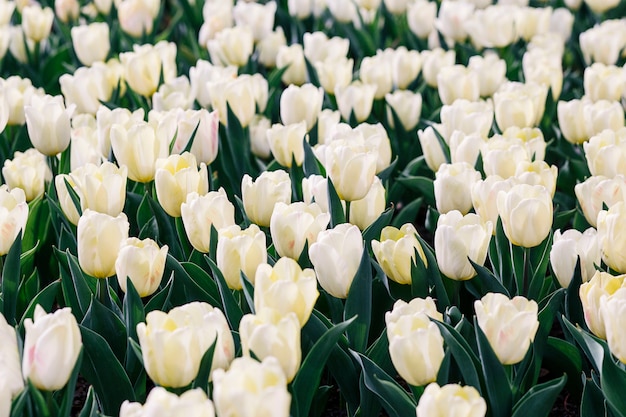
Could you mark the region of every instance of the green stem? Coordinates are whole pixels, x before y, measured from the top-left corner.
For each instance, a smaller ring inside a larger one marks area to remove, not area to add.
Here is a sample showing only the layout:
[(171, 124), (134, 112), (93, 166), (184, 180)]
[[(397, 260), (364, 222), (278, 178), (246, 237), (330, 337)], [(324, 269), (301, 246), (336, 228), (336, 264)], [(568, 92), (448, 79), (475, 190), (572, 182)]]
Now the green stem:
[(346, 208), (345, 217), (346, 223), (350, 223), (350, 215), (351, 201), (346, 201)]
[(97, 282), (98, 283), (97, 290), (97, 297), (98, 299), (103, 305), (108, 306), (108, 301), (109, 297), (108, 290), (108, 278), (104, 278), (102, 279), (98, 279)]
[(523, 251), (523, 292), (522, 294), (527, 297), (528, 295), (529, 288), (530, 282), (529, 271), (530, 255), (529, 257), (530, 248), (525, 247)]
[(410, 389), (415, 399), (416, 403), (419, 402), (419, 401), (421, 397), (424, 392), (425, 388), (424, 386), (414, 386), (409, 384)]

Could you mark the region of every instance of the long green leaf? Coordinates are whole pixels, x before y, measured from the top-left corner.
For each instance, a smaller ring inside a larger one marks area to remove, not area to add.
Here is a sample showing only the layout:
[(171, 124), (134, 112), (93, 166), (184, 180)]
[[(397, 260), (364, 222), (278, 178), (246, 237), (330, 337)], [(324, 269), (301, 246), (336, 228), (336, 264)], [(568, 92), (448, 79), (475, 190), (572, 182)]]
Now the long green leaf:
[(126, 327), (120, 318), (112, 311), (107, 308), (96, 298), (92, 298), (92, 302), (81, 323), (85, 327), (95, 332), (105, 339), (120, 363), (123, 363), (126, 355), (127, 337)]
[(580, 417), (589, 417), (606, 416), (607, 414), (606, 403), (603, 392), (593, 379), (595, 378), (586, 378), (583, 373), (583, 379), (584, 387), (580, 407)]
[(20, 263), (21, 245), (21, 231), (11, 246), (4, 261), (4, 265), (2, 271), (2, 285), (3, 307), (3, 314), (8, 323), (12, 325), (16, 324), (16, 314), (18, 291), (21, 273)]
[(159, 235), (159, 241), (168, 244), (170, 253), (177, 259), (183, 259), (183, 255), (182, 248), (178, 240), (176, 230), (173, 219), (167, 214), (157, 201), (148, 196), (148, 201), (158, 225)]
[(565, 327), (574, 338), (590, 361), (596, 372), (600, 373), (603, 368), (604, 352), (606, 348), (605, 342), (586, 332), (570, 323), (564, 316), (562, 319)]
[(455, 328), (444, 322), (433, 320), (436, 325), (438, 326), (443, 337), (454, 358), (458, 365), (465, 384), (475, 387), (479, 393), (483, 392), (481, 378), (479, 371), (480, 367), (480, 360), (472, 350), (468, 342), (458, 332)]
[(66, 254), (72, 281), (72, 289), (77, 301), (77, 305), (71, 305), (72, 309), (79, 320), (82, 320), (88, 309), (91, 303), (91, 299), (95, 294), (95, 290), (94, 292), (86, 282), (90, 278), (95, 286), (95, 279), (85, 275), (79, 265), (77, 258), (67, 251)]
[(58, 415), (61, 417), (70, 417), (71, 409), (72, 408), (75, 391), (76, 384), (81, 366), (84, 354), (84, 348), (81, 348), (80, 352), (78, 357), (73, 371), (64, 390), (65, 391), (60, 409)]
[(356, 317), (354, 324), (347, 332), (351, 348), (359, 352), (364, 352), (367, 346), (369, 332), (371, 321), (372, 299), (372, 276), (370, 258), (366, 247), (364, 248), (361, 259), (360, 264), (355, 277), (350, 287), (344, 311), (344, 321), (351, 317)]
[(59, 281), (54, 281), (41, 291), (34, 297), (31, 300), (20, 320), (19, 327), (22, 328), (24, 321), (27, 317), (32, 317), (35, 309), (36, 305), (41, 305), (45, 311), (51, 311), (55, 300), (59, 290), (59, 286), (61, 285)]
[(326, 331), (313, 346), (304, 360), (292, 383), (292, 392), (294, 397), (298, 399), (291, 411), (294, 417), (304, 417), (308, 416), (315, 391), (312, 387), (318, 387), (324, 366), (331, 352), (335, 347), (337, 342), (344, 332), (348, 329), (355, 319), (352, 318), (334, 326)]
[(393, 205), (384, 211), (375, 221), (362, 232), (363, 237), (365, 241), (369, 246), (371, 240), (375, 239), (379, 239), (382, 230), (385, 226), (389, 225), (393, 216), (394, 210)]
[(606, 348), (604, 359), (602, 366), (602, 371), (600, 375), (602, 389), (605, 397), (612, 412), (617, 416), (622, 417), (626, 417), (626, 398), (624, 395), (623, 389), (626, 385), (626, 372), (619, 366), (615, 363), (611, 355), (610, 351)]
[(512, 417), (524, 417), (528, 416), (539, 417), (547, 417), (552, 409), (554, 403), (556, 399), (566, 382), (568, 376), (564, 375), (559, 378), (532, 387), (520, 400), (515, 406)]
[(337, 225), (346, 222), (345, 212), (343, 206), (332, 181), (329, 176), (327, 179), (327, 187), (328, 203), (330, 214), (330, 228), (333, 228)]
[(217, 282), (225, 314), (232, 329), (238, 329), (243, 313), (241, 309), (226, 282), (221, 272), (217, 266), (209, 257), (205, 255), (205, 259), (209, 265), (214, 277)]
[(215, 340), (203, 355), (199, 368), (197, 375), (193, 383), (192, 388), (201, 388), (205, 393), (209, 394), (208, 389), (208, 384), (215, 352), (217, 341), (217, 333), (215, 339)]

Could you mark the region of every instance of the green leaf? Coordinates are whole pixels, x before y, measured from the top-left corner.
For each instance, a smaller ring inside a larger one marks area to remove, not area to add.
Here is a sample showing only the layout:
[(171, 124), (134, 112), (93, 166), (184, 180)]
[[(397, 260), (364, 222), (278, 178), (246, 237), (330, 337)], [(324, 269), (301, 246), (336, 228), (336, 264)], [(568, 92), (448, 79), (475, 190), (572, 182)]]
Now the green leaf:
[(97, 417), (97, 404), (94, 400), (94, 391), (93, 386), (90, 386), (87, 394), (85, 402), (82, 408), (78, 417)]
[(481, 376), (479, 372), (481, 365), (480, 360), (472, 350), (469, 344), (455, 328), (446, 323), (435, 320), (431, 320), (438, 326), (443, 337), (455, 360), (458, 365), (465, 384), (473, 386), (482, 395), (482, 389)]
[(528, 298), (531, 299), (539, 300), (543, 298), (542, 290), (543, 284), (549, 264), (550, 252), (552, 245), (552, 230), (549, 234), (539, 246), (530, 249), (529, 259), (532, 269), (530, 279)]
[(27, 386), (18, 396), (13, 399), (12, 404), (10, 410), (11, 412), (10, 417), (22, 417), (24, 408), (28, 402), (29, 396), (29, 390)]
[(605, 397), (612, 412), (617, 416), (622, 417), (626, 417), (626, 398), (624, 395), (623, 389), (626, 385), (626, 371), (616, 364), (613, 359), (609, 350), (606, 348), (602, 367), (602, 371), (600, 375), (602, 389)]
[(307, 58), (305, 56), (305, 63), (307, 72), (307, 76), (308, 82), (315, 86), (319, 88), (321, 85), (315, 68)]
[(474, 326), (476, 334), (476, 340), (478, 347), (482, 369), (485, 381), (488, 403), (492, 412), (493, 417), (510, 417), (512, 408), (512, 392), (510, 383), (504, 368), (497, 357), (490, 344), (487, 338), (479, 326), (476, 318), (474, 318)]
[(582, 277), (580, 257), (577, 257), (577, 260), (574, 274), (567, 288), (565, 298), (565, 315), (569, 321), (575, 324), (586, 327), (581, 299), (579, 293), (582, 282)]
[(62, 402), (59, 412), (58, 417), (70, 417), (71, 409), (72, 408), (75, 391), (76, 384), (81, 366), (84, 354), (84, 349), (82, 346), (80, 352), (71, 375), (64, 389), (65, 391)]
[(438, 302), (439, 308), (446, 308), (451, 305), (449, 296), (443, 283), (436, 259), (434, 251), (421, 236), (417, 235), (418, 242), (419, 242), (426, 257), (427, 263), (428, 265), (426, 269), (429, 286), (434, 287)]
[(31, 275), (27, 278), (23, 280), (19, 286), (18, 291), (17, 304), (16, 315), (16, 319), (22, 315), (28, 304), (38, 293), (40, 289), (39, 287), (40, 279), (39, 274), (37, 269), (34, 269)]
[(122, 366), (113, 353), (106, 340), (95, 332), (79, 324), (84, 347), (84, 356), (80, 373), (94, 388), (102, 406), (104, 413), (108, 415), (117, 415), (123, 401), (127, 400), (132, 401), (136, 401), (135, 393), (129, 380)]
[(566, 382), (568, 376), (564, 375), (559, 378), (532, 387), (520, 400), (515, 406), (512, 417), (524, 417), (528, 416), (539, 417), (547, 417), (552, 409), (554, 403), (556, 399)]
[(172, 295), (175, 290), (182, 291), (185, 298), (184, 303), (194, 300), (206, 301), (215, 307), (221, 303), (217, 300), (189, 275), (180, 262), (170, 254), (168, 253), (166, 261), (166, 267), (172, 270), (175, 278), (173, 284)]
[(381, 401), (383, 406), (389, 415), (393, 417), (400, 417), (411, 416), (415, 414), (416, 404), (415, 400), (390, 376), (368, 358), (360, 353), (352, 352), (353, 356), (361, 366), (366, 387), (377, 395)]
[(3, 314), (8, 323), (13, 326), (16, 322), (16, 315), (18, 291), (20, 280), (20, 275), (21, 233), (20, 232), (11, 246), (4, 261), (4, 265), (2, 271), (2, 285), (3, 307)]
[(173, 286), (174, 278), (174, 274), (172, 271), (170, 278), (165, 286), (161, 290), (154, 294), (150, 300), (145, 306), (144, 310), (147, 315), (150, 311), (161, 310), (166, 310), (166, 307), (170, 300)]
[(31, 299), (30, 303), (21, 318), (19, 326), (22, 329), (24, 321), (27, 317), (32, 317), (34, 313), (35, 308), (37, 304), (41, 305), (45, 311), (51, 311), (55, 300), (59, 290), (59, 286), (61, 285), (59, 281), (54, 281), (41, 291), (37, 295)]
[(71, 254), (68, 249), (66, 252), (67, 260), (71, 275), (71, 288), (67, 288), (74, 293), (71, 301), (76, 300), (76, 305), (70, 304), (74, 313), (77, 317), (81, 322), (90, 305), (92, 296), (96, 293), (90, 287), (87, 282), (89, 279), (93, 281), (92, 286), (96, 284), (96, 279), (85, 275), (79, 265), (76, 257)]
[[(196, 264), (191, 262), (181, 262), (180, 264), (187, 273), (189, 277), (197, 286), (201, 287), (206, 294), (208, 294), (211, 300), (210, 304), (215, 305), (220, 305), (219, 301), (220, 297), (219, 293), (219, 289), (215, 281), (208, 273), (208, 272)], [(204, 259), (202, 259), (203, 265), (204, 263)]]
[(397, 228), (399, 228), (406, 223), (413, 223), (416, 219), (420, 209), (423, 203), (423, 196), (412, 201), (401, 209), (396, 216), (392, 222), (392, 225)]
[(217, 266), (209, 257), (205, 255), (205, 259), (209, 265), (210, 268), (217, 283), (222, 301), (222, 305), (224, 308), (224, 312), (232, 329), (238, 329), (240, 321), (243, 315), (241, 308), (236, 301), (221, 272)]
[(333, 228), (337, 225), (346, 222), (344, 208), (334, 186), (334, 185), (330, 177), (327, 177), (327, 187), (328, 201), (330, 216), (330, 228)]
[(396, 181), (406, 187), (421, 194), (425, 200), (426, 205), (434, 206), (435, 204), (434, 184), (432, 179), (430, 178), (419, 176), (411, 176), (407, 177), (398, 177)]
[(208, 385), (215, 351), (217, 342), (217, 333), (215, 339), (211, 345), (203, 355), (202, 357), (197, 375), (193, 383), (192, 388), (201, 388), (205, 393), (209, 394), (208, 389)]
[(27, 381), (28, 391), (31, 393), (30, 398), (32, 399), (35, 410), (34, 416), (35, 414), (39, 417), (51, 417), (52, 413), (44, 397), (39, 389), (35, 387), (29, 379)]
[(134, 340), (137, 340), (136, 327), (138, 323), (145, 321), (145, 313), (142, 301), (130, 278), (127, 278), (126, 294), (124, 298), (123, 307), (123, 313), (125, 325), (128, 333), (128, 337), (130, 337)]
[(315, 155), (311, 146), (307, 140), (303, 137), (304, 158), (303, 165), (303, 170), (306, 177), (313, 175), (317, 175), (326, 176), (325, 170), (323, 166), (319, 161)]
[(163, 209), (157, 201), (150, 197), (148, 197), (148, 201), (158, 225), (159, 235), (159, 241), (168, 244), (170, 253), (177, 259), (183, 259), (182, 249), (178, 240), (173, 220)]
[(356, 316), (354, 323), (347, 332), (348, 339), (350, 343), (350, 347), (359, 352), (364, 352), (367, 346), (368, 339), (371, 320), (372, 298), (372, 274), (369, 255), (367, 249), (368, 248), (364, 248), (358, 270), (351, 284), (346, 301), (344, 312), (344, 320)]
[(95, 332), (106, 340), (120, 363), (123, 363), (126, 353), (126, 343), (127, 333), (125, 325), (119, 317), (112, 311), (107, 308), (97, 299), (92, 297), (92, 302), (81, 323), (81, 325)]
[(305, 358), (292, 383), (292, 395), (299, 400), (293, 403), (291, 412), (294, 417), (308, 417), (315, 391), (312, 387), (318, 387), (324, 366), (336, 344), (339, 339), (356, 319), (352, 318), (336, 325), (326, 331), (317, 341), (313, 346)]
[(252, 283), (248, 279), (243, 271), (240, 271), (240, 280), (242, 284), (242, 290), (247, 303), (250, 310), (253, 314), (255, 313), (254, 300), (254, 287)]
[[(507, 295), (510, 299), (510, 295), (508, 291), (491, 271), (487, 268), (474, 262), (468, 257), (468, 260), (477, 272), (477, 276), (466, 282), (466, 286), (473, 294), (477, 299), (481, 298), (489, 292), (500, 293)], [(476, 291), (472, 291), (473, 288)]]
[(576, 327), (563, 316), (562, 319), (565, 327), (574, 338), (590, 361), (596, 372), (600, 373), (603, 368), (604, 352), (606, 348), (605, 342), (581, 329)]
[(380, 235), (383, 228), (389, 225), (393, 216), (394, 210), (393, 205), (384, 211), (375, 221), (362, 232), (363, 237), (367, 245), (369, 245), (372, 239), (380, 239)]
[(580, 407), (580, 417), (589, 417), (606, 416), (607, 415), (606, 403), (603, 392), (594, 380), (594, 378), (587, 378), (583, 373), (583, 379), (584, 387)]

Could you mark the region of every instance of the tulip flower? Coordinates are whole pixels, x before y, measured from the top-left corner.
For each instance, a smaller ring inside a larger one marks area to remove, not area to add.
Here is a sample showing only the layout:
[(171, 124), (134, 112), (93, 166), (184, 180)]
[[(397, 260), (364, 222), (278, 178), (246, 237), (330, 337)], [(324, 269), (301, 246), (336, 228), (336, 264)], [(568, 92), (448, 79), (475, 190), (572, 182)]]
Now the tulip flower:
[(216, 262), (226, 281), (229, 288), (239, 290), (242, 288), (240, 276), (241, 272), (245, 273), (246, 278), (254, 284), (256, 272), (259, 266), (267, 262), (266, 236), (254, 223), (246, 229), (242, 229), (237, 225), (233, 225), (220, 228), (216, 254)]
[(281, 256), (286, 256), (298, 260), (307, 242), (309, 247), (315, 242), (318, 234), (323, 230), (325, 230), (330, 220), (330, 215), (323, 212), (317, 203), (308, 204), (301, 202), (292, 203), (288, 205), (279, 201), (274, 207), (270, 222), (270, 233), (277, 253)]
[(270, 225), (270, 221), (275, 205), (280, 202), (287, 204), (291, 202), (292, 187), (289, 175), (285, 170), (277, 170), (275, 171), (265, 171), (254, 181), (249, 175), (245, 174), (242, 180), (241, 191), (244, 208), (247, 217), (253, 222), (260, 226), (266, 227)]
[(122, 291), (127, 292), (127, 277), (131, 280), (140, 297), (145, 297), (154, 293), (158, 288), (163, 276), (168, 249), (167, 244), (160, 248), (154, 240), (148, 238), (143, 240), (136, 238), (129, 238), (122, 242), (121, 247), (115, 265), (115, 269), (118, 282)]
[(78, 260), (82, 270), (86, 273), (97, 278), (106, 278), (115, 274), (115, 264), (123, 241), (128, 238), (129, 224), (126, 215), (122, 213), (115, 217), (87, 209), (83, 213), (78, 222), (77, 229)]
[(380, 241), (372, 240), (372, 250), (378, 262), (387, 276), (394, 281), (403, 284), (408, 284), (412, 283), (411, 274), (412, 263), (416, 262), (415, 255), (415, 251), (425, 264), (427, 264), (426, 257), (420, 244), (417, 239), (418, 233), (412, 224), (408, 223), (398, 229), (392, 226), (385, 227), (381, 232)]
[(418, 403), (416, 411), (418, 417), (440, 416), (444, 417), (485, 417), (487, 410), (487, 406), (486, 401), (482, 398), (477, 390), (472, 386), (463, 386), (456, 384), (448, 384), (441, 387), (436, 383), (433, 382), (427, 386)]
[(218, 231), (224, 228), (235, 224), (234, 215), (234, 206), (229, 200), (223, 188), (221, 188), (217, 191), (213, 191), (201, 196), (194, 192), (189, 193), (186, 200), (181, 206), (180, 210), (184, 227), (190, 242), (195, 249), (203, 253), (208, 253), (211, 245), (211, 228), (213, 226)]
[(70, 123), (70, 117), (74, 109), (73, 105), (66, 109), (61, 96), (40, 96), (36, 95), (31, 98), (30, 104), (25, 106), (25, 116), (30, 140), (38, 151), (47, 156), (54, 156), (62, 152), (69, 146), (71, 126)]
[(24, 191), (20, 188), (15, 188), (11, 190), (5, 185), (0, 185), (0, 230), (2, 233), (0, 236), (0, 256), (6, 255), (9, 251), (19, 233), (23, 233), (28, 219), (29, 207), (26, 200)]
[(616, 292), (624, 286), (626, 275), (622, 275), (614, 276), (608, 273), (596, 271), (590, 280), (580, 286), (579, 294), (583, 309), (585, 322), (593, 334), (602, 339), (606, 339), (605, 317), (601, 313), (601, 306)]
[(215, 413), (213, 403), (200, 388), (189, 390), (183, 393), (179, 396), (169, 392), (164, 387), (155, 387), (151, 389), (143, 406), (137, 402), (132, 402), (125, 400), (122, 404), (120, 411), (120, 417), (145, 417), (164, 414), (169, 415), (179, 415), (182, 413), (189, 417), (215, 417)]

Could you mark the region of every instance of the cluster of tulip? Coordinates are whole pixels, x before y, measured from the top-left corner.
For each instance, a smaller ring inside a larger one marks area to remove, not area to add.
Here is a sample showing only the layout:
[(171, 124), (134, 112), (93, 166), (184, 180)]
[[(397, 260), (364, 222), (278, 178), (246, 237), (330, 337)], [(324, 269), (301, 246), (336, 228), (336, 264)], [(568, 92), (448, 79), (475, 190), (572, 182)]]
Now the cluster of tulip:
[[(341, 406), (351, 416), (377, 416), (383, 408), (390, 416), (547, 416), (563, 389), (579, 401), (581, 414), (626, 417), (626, 403), (619, 389), (626, 383), (626, 329), (620, 313), (626, 309), (626, 124), (624, 115), (626, 39), (626, 5), (614, 0), (527, 1), (453, 0), (167, 0), (0, 0), (0, 267), (0, 415), (167, 416), (190, 412), (199, 416), (305, 416), (322, 414), (332, 386), (341, 392)], [(72, 408), (78, 378), (90, 387), (79, 409)]]

